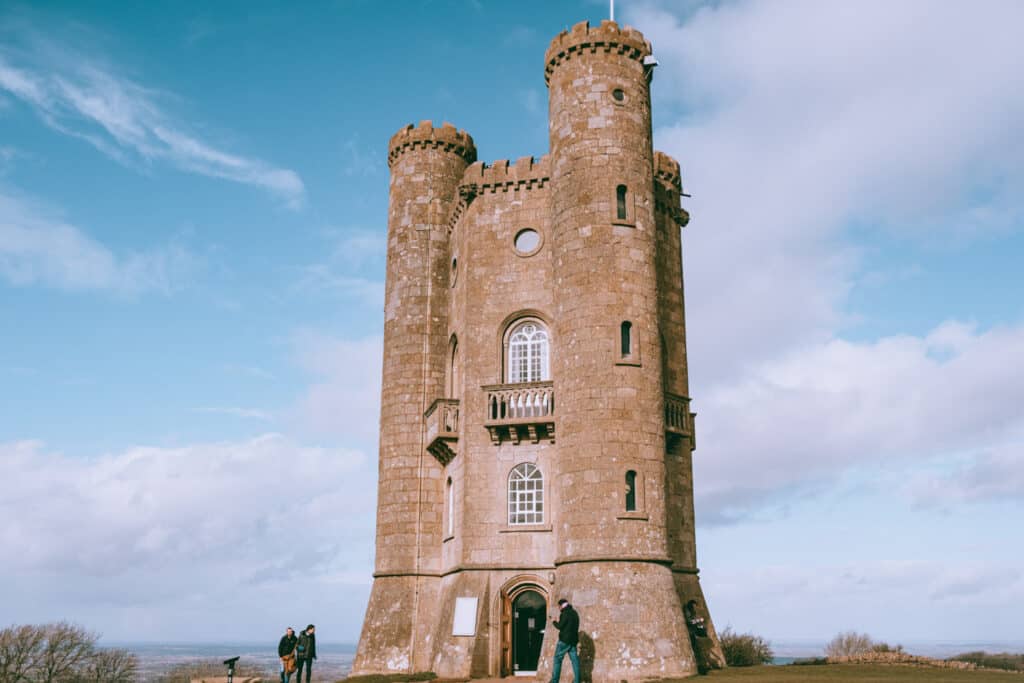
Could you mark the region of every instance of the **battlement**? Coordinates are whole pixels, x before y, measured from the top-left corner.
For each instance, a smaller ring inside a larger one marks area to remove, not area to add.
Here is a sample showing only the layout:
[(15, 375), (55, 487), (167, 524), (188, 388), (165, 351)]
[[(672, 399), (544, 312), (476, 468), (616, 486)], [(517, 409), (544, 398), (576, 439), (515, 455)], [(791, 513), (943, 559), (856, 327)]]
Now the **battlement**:
[(667, 154), (659, 151), (655, 151), (654, 156), (654, 170), (655, 178), (678, 191), (682, 190), (680, 168), (679, 163), (673, 158)]
[(460, 188), (461, 192), (475, 195), (486, 192), (494, 192), (541, 187), (550, 180), (550, 159), (546, 154), (539, 159), (529, 156), (519, 158), (514, 164), (505, 159), (488, 164), (480, 161), (474, 163), (465, 170)]
[(471, 165), (476, 159), (476, 150), (472, 137), (463, 130), (457, 129), (452, 124), (445, 122), (439, 127), (435, 127), (430, 120), (420, 121), (419, 126), (407, 125), (394, 134), (389, 141), (388, 166), (391, 167), (400, 156), (409, 150), (439, 148), (457, 155)]
[(545, 55), (545, 83), (549, 82), (554, 70), (562, 63), (588, 51), (595, 53), (600, 50), (606, 53), (614, 52), (619, 55), (642, 62), (643, 58), (652, 53), (651, 45), (639, 30), (626, 26), (620, 27), (618, 23), (610, 20), (603, 20), (599, 26), (593, 27), (586, 21), (578, 23), (570, 30), (562, 32), (553, 39)]
[(679, 163), (665, 152), (655, 151), (654, 155), (655, 199), (655, 210), (660, 213), (665, 213), (673, 221), (681, 227), (685, 227), (689, 221), (689, 213), (680, 206), (680, 195), (682, 191), (680, 168)]

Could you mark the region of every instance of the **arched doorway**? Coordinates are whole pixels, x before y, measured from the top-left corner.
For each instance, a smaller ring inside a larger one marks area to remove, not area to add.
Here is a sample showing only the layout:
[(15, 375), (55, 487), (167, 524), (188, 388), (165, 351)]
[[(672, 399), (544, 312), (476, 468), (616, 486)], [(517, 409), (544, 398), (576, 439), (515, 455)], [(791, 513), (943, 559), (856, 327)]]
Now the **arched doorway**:
[(544, 593), (535, 586), (525, 585), (514, 589), (508, 592), (504, 601), (505, 640), (503, 668), (503, 675), (535, 675), (541, 651), (547, 620), (547, 601)]

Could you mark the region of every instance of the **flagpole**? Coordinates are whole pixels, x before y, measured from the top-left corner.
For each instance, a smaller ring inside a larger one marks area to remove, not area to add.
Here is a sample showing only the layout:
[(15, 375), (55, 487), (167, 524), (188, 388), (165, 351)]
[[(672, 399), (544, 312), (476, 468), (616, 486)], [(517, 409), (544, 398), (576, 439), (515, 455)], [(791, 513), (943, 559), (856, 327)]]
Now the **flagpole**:
[(610, 0), (610, 20), (614, 21), (615, 19), (614, 4), (614, 0)]

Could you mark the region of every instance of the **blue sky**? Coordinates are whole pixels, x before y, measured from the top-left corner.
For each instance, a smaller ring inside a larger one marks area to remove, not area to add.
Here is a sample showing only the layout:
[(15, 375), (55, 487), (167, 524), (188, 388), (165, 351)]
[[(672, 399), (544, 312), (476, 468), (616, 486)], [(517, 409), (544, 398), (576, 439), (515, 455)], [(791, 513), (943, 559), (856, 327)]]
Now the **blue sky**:
[[(14, 551), (0, 569), (0, 597), (8, 621), (78, 620), (114, 639), (274, 638), (284, 623), (315, 622), (326, 640), (355, 642), (362, 619), (372, 565), (388, 138), (402, 125), (424, 119), (452, 122), (472, 134), (485, 161), (546, 153), (548, 145), (542, 57), (549, 40), (566, 25), (605, 17), (605, 3), (480, 2), (325, 2), (296, 8), (279, 3), (28, 3), (0, 9), (0, 461), (10, 485), (0, 492), (0, 539)], [(1024, 499), (1024, 268), (1024, 91), (1019, 4), (756, 2), (675, 3), (619, 0), (618, 17), (646, 32), (660, 62), (653, 84), (655, 145), (680, 159), (692, 220), (683, 237), (692, 386), (700, 433), (695, 465), (701, 578), (716, 622), (777, 639), (826, 639), (852, 628), (894, 641), (1010, 639), (1024, 631), (1024, 550), (1017, 540)]]

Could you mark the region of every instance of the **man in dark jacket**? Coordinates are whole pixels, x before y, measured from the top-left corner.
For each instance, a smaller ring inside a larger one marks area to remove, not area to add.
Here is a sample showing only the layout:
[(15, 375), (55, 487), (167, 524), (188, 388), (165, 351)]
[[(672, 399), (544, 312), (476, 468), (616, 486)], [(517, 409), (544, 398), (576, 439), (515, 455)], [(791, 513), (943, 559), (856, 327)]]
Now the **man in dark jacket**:
[(303, 632), (299, 636), (296, 649), (297, 662), (296, 683), (300, 683), (304, 665), (306, 669), (306, 683), (310, 683), (313, 662), (316, 658), (315, 631), (314, 625), (309, 624)]
[(295, 651), (298, 640), (292, 628), (288, 627), (285, 634), (280, 640), (278, 650), (279, 658), (281, 658), (281, 683), (289, 683), (291, 674), (294, 670), (295, 666)]
[(569, 602), (564, 598), (558, 601), (560, 613), (558, 620), (552, 617), (553, 624), (559, 631), (559, 637), (554, 656), (551, 683), (559, 683), (563, 658), (568, 653), (572, 665), (574, 677), (574, 683), (580, 683), (580, 667), (577, 649), (579, 638), (579, 616)]

